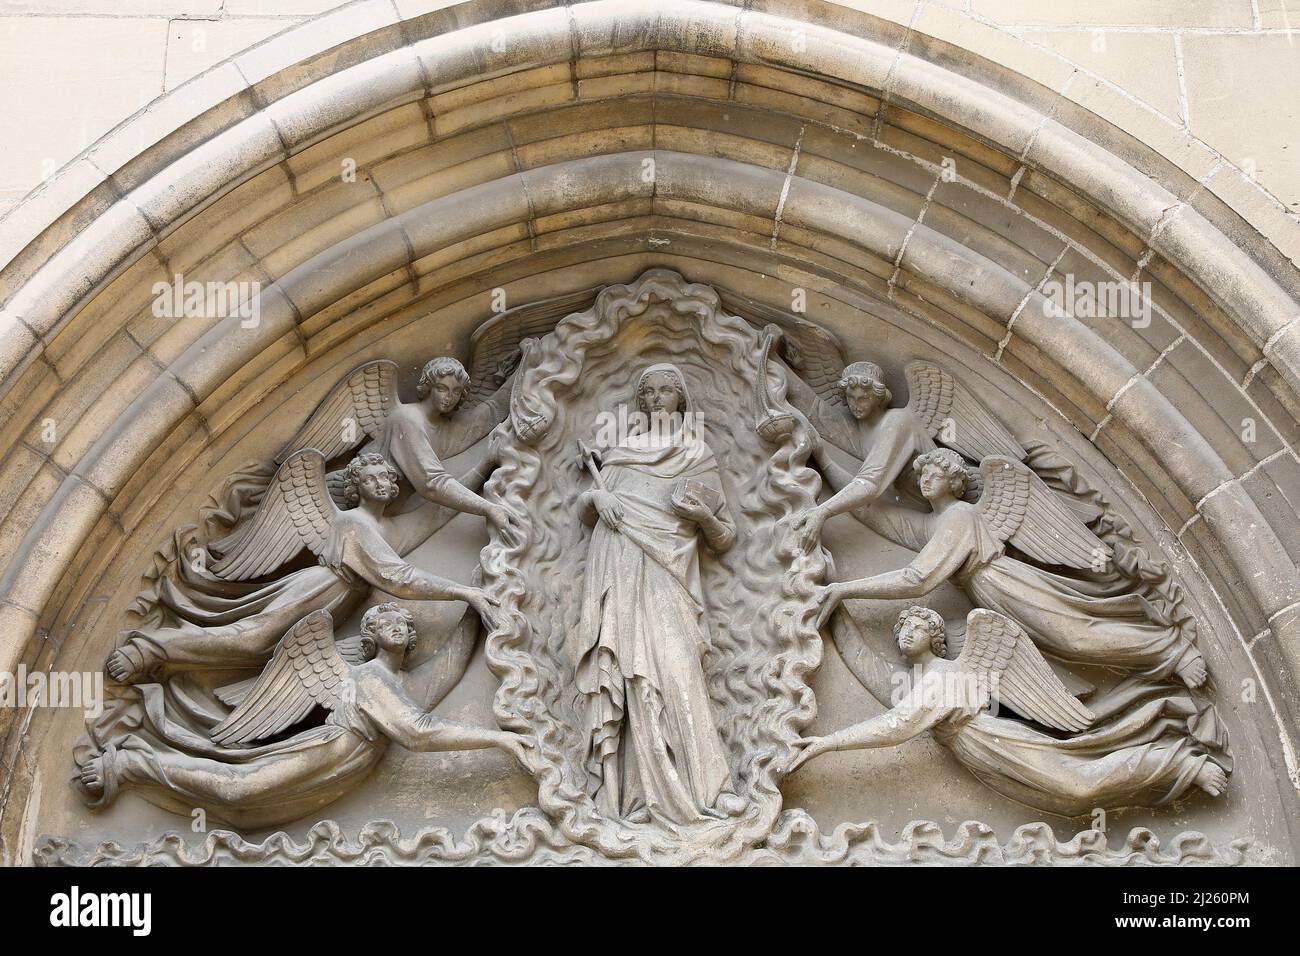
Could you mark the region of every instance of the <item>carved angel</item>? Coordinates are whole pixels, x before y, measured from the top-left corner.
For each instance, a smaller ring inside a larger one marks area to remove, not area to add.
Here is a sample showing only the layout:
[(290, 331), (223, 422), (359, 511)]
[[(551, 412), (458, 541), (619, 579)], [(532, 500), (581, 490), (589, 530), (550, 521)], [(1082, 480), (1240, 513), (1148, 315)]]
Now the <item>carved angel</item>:
[(399, 554), (413, 540), (421, 540), (425, 523), (437, 518), (417, 512), (389, 518), (385, 507), (397, 496), (398, 474), (382, 456), (368, 452), (355, 457), (344, 472), (344, 494), (353, 508), (340, 509), (327, 489), (324, 456), (316, 449), (305, 449), (286, 458), (252, 518), (227, 537), (209, 545), (217, 560), (208, 563), (211, 574), (230, 582), (266, 576), (308, 549), (320, 564), (290, 573), (242, 597), (224, 600), (218, 609), (196, 612), (173, 627), (138, 629), (107, 660), (108, 675), (121, 682), (137, 681), (171, 669), (260, 666), (283, 630), (313, 610), (338, 607), (372, 588), (408, 600), (464, 600), (489, 622), (496, 604), (485, 592), (438, 577), (405, 561)]
[[(430, 361), (422, 368), (417, 387), (418, 402), (402, 403), (397, 394), (398, 365), (388, 360), (373, 361), (356, 369), (330, 393), (276, 458), (277, 465), (304, 448), (316, 448), (328, 462), (364, 443), (361, 452), (380, 454), (391, 461), (419, 494), (430, 501), (466, 513), (483, 516), (498, 527), (504, 527), (509, 517), (500, 507), (489, 502), (448, 471), (442, 461), (476, 444), (507, 416), (509, 386), (504, 384), (481, 399), (471, 398), (470, 376), (458, 360), (443, 355)], [(333, 498), (342, 504), (343, 472), (330, 473), (327, 483)], [(481, 481), (466, 478), (470, 485), (481, 487)]]
[[(424, 365), (417, 384), (418, 402), (402, 403), (397, 395), (398, 365), (388, 360), (372, 361), (356, 369), (330, 392), (276, 458), (277, 466), (302, 449), (316, 448), (328, 463), (360, 446), (363, 453), (379, 453), (393, 463), (418, 494), (432, 502), (466, 513), (484, 516), (500, 529), (509, 521), (505, 511), (476, 494), (493, 462), (491, 449), (486, 447), (467, 473), (457, 477), (449, 474), (443, 462), (473, 447), (509, 415), (513, 373), (534, 336), (549, 332), (559, 317), (594, 297), (593, 289), (509, 309), (479, 326), (472, 335), (470, 371), (452, 356), (439, 356)], [(342, 471), (329, 474), (329, 488), (337, 503), (344, 504)]]
[[(965, 645), (956, 659), (947, 659), (943, 619), (932, 609), (912, 606), (901, 613), (894, 631), (900, 650), (919, 675), (902, 700), (885, 713), (827, 736), (801, 739), (792, 770), (825, 752), (897, 746), (928, 730), (987, 786), (1027, 805), (1050, 812), (1079, 816), (1098, 806), (1161, 805), (1182, 796), (1193, 783), (1214, 797), (1226, 791), (1228, 759), (1201, 730), (1213, 726), (1212, 709), (1198, 708), (1188, 695), (1159, 688), (1130, 686), (1108, 696), (1097, 714), (1072, 697), (1016, 622), (994, 612), (977, 608), (968, 615)], [(1033, 724), (990, 712), (988, 702), (996, 700)], [(1063, 738), (1033, 726), (1071, 733)]]
[[(813, 547), (824, 524), (830, 517), (857, 509), (877, 499), (898, 478), (915, 455), (934, 449), (936, 441), (977, 462), (990, 455), (1004, 455), (1022, 462), (1027, 454), (1003, 424), (982, 406), (955, 377), (937, 365), (917, 361), (905, 366), (910, 401), (902, 408), (891, 408), (892, 395), (880, 366), (864, 361), (851, 363), (833, 380), (827, 373), (838, 356), (838, 343), (827, 333), (813, 335), (801, 325), (794, 351), (802, 374), (787, 376), (789, 400), (807, 417), (823, 439), (862, 462), (852, 475), (835, 462), (824, 444), (814, 448), (814, 458), (838, 493), (800, 516), (793, 527), (805, 549)], [(800, 376), (809, 374), (815, 386)], [(785, 345), (789, 357), (792, 344)]]
[(863, 522), (887, 538), (918, 553), (906, 567), (861, 580), (832, 584), (821, 589), (820, 627), (838, 603), (847, 598), (904, 599), (921, 597), (950, 579), (979, 607), (999, 611), (1022, 625), (1041, 649), (1063, 660), (1111, 667), (1149, 678), (1163, 678), (1175, 674), (1190, 687), (1198, 686), (1207, 678), (1203, 655), (1137, 593), (1106, 597), (1085, 578), (1054, 573), (1005, 553), (1008, 544), (1036, 563), (1085, 571), (1104, 569), (1112, 556), (1109, 547), (1094, 535), (1068, 505), (1023, 464), (1011, 458), (991, 455), (980, 464), (984, 492), (976, 503), (963, 502), (971, 481), (965, 465), (955, 451), (940, 449), (918, 456), (913, 464), (921, 491), (933, 510), (929, 515), (909, 507), (879, 502), (864, 510)]
[[(519, 734), (442, 719), (416, 705), (403, 686), (401, 673), (416, 636), (410, 614), (392, 602), (369, 608), (362, 619), (360, 640), (336, 642), (331, 614), (322, 609), (305, 616), (282, 637), (271, 659), (233, 712), (212, 730), (212, 744), (194, 744), (188, 752), (160, 739), (155, 746), (108, 746), (81, 762), (79, 780), (86, 793), (106, 803), (123, 786), (160, 788), (190, 804), (250, 813), (315, 799), (318, 804), (341, 794), (340, 779), (347, 784), (374, 765), (389, 740), (413, 751), (450, 751), (500, 747), (524, 762), (530, 744)], [(252, 744), (292, 728), (318, 706), (329, 712), (323, 724), (271, 743)]]

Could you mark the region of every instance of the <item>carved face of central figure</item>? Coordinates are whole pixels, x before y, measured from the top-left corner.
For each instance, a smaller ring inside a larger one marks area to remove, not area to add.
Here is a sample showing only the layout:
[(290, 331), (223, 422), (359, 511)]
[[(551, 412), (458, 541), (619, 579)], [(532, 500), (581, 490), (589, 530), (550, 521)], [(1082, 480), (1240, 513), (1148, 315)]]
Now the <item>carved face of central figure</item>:
[(647, 375), (641, 383), (638, 393), (638, 401), (642, 412), (652, 417), (668, 417), (679, 411), (681, 400), (680, 386), (675, 377), (665, 372), (655, 372)]

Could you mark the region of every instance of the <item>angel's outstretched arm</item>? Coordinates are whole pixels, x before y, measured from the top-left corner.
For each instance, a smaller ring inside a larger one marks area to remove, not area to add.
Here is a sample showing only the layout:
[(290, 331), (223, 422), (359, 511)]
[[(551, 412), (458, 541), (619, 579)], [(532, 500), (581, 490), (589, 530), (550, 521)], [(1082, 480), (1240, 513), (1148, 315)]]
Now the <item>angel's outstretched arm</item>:
[(467, 750), (506, 745), (516, 737), (501, 730), (481, 727), (441, 718), (420, 709), (403, 693), (384, 679), (371, 675), (358, 680), (358, 707), (380, 726), (385, 735), (408, 750), (420, 752)]
[(935, 525), (934, 533), (911, 562), (903, 568), (878, 574), (871, 577), (833, 585), (838, 598), (907, 599), (918, 598), (930, 592), (949, 579), (960, 569), (970, 554), (973, 544), (965, 522), (954, 520), (939, 520)]
[(373, 587), (400, 599), (411, 600), (460, 600), (475, 603), (481, 594), (478, 590), (435, 575), (405, 561), (375, 529), (355, 523), (350, 529), (344, 559), (347, 566)]
[(888, 412), (882, 428), (877, 430), (875, 441), (856, 473), (847, 483), (842, 483), (834, 496), (819, 507), (829, 517), (857, 509), (874, 501), (891, 485), (919, 450), (914, 428), (910, 428), (904, 413), (897, 411)]
[(891, 501), (876, 500), (871, 506), (853, 511), (854, 518), (886, 539), (909, 550), (919, 552), (923, 550), (933, 535), (933, 528), (937, 523), (937, 516)]
[(855, 473), (839, 464), (828, 451), (825, 443), (821, 443), (814, 448), (813, 457), (818, 469), (834, 493), (842, 492), (855, 479)]
[[(401, 555), (407, 555), (462, 512), (455, 509), (424, 499), (415, 507), (401, 514), (388, 516), (387, 522), (391, 530), (388, 539), (394, 550)], [(459, 480), (462, 485), (477, 493), (483, 486), (490, 470), (485, 461), (471, 467), (462, 474)]]
[(417, 493), (432, 502), (452, 508), (460, 512), (483, 516), (491, 514), (492, 506), (479, 495), (469, 489), (449, 473), (430, 444), (424, 430), (404, 429), (392, 443), (391, 452), (394, 463), (413, 485)]
[(514, 385), (515, 375), (521, 374), (517, 367), (489, 397), (484, 400), (482, 404), (485, 408), (485, 417), (491, 421), (488, 430), (506, 419), (509, 414), (511, 396)]
[(948, 716), (950, 709), (942, 704), (942, 696), (929, 691), (928, 680), (924, 679), (913, 686), (904, 700), (886, 712), (822, 738), (821, 751), (836, 751), (897, 746), (927, 731)]

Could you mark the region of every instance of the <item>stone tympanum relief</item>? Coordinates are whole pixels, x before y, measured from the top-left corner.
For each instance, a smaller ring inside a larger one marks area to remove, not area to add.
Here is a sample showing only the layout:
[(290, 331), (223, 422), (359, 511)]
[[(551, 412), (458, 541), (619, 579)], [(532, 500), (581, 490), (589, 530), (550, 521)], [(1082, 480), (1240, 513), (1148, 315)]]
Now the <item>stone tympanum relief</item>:
[[(716, 290), (656, 268), (629, 285), (605, 287), (585, 310), (574, 296), (495, 317), (474, 335), (473, 375), (448, 356), (424, 364), (412, 403), (399, 397), (400, 367), (384, 359), (364, 364), (340, 382), (277, 457), (227, 477), (196, 525), (178, 529), (105, 667), (116, 683), (111, 704), (76, 746), (77, 785), (96, 808), (128, 788), (177, 813), (201, 807), (241, 829), (302, 821), (364, 780), (392, 742), (412, 750), (506, 749), (537, 783), (537, 801), (456, 859), (504, 855), (505, 832), (548, 859), (678, 862), (832, 858), (805, 812), (783, 807), (781, 781), (824, 751), (895, 746), (928, 731), (988, 790), (1035, 813), (1083, 815), (1099, 807), (1158, 806), (1194, 793), (1223, 794), (1231, 767), (1191, 617), (1171, 576), (1056, 449), (1017, 437), (956, 376), (924, 360), (907, 365), (908, 403), (895, 408), (882, 368), (864, 359), (846, 363), (832, 334), (795, 315), (728, 315)], [(817, 711), (809, 680), (822, 661), (822, 634), (832, 637), (860, 686), (887, 710), (822, 737), (804, 736)], [(915, 554), (899, 567), (858, 580), (836, 580), (822, 525), (842, 513)], [(410, 556), (461, 512), (487, 520), (488, 537), (471, 585), (436, 576)], [(432, 712), (461, 678), (478, 640), (497, 685), (492, 704), (499, 728), (476, 727)], [(976, 608), (962, 621), (917, 604), (902, 612), (893, 635), (865, 633), (852, 609), (873, 602), (925, 600), (948, 581)], [(464, 601), (469, 607), (450, 634), (422, 635), (424, 660), (406, 668), (417, 631), (406, 608), (428, 601)], [(364, 608), (357, 634), (336, 638), (333, 628)], [(468, 467), (454, 475), (443, 462), (459, 454)]]

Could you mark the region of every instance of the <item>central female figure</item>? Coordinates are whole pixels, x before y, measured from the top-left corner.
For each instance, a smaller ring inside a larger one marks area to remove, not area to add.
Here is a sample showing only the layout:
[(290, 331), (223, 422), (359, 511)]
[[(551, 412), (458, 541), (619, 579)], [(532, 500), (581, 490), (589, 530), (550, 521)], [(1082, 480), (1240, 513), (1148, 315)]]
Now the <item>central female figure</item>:
[(583, 519), (593, 527), (576, 638), (576, 684), (589, 735), (586, 759), (590, 789), (602, 814), (638, 822), (689, 823), (739, 810), (706, 684), (702, 661), (709, 642), (698, 555), (699, 536), (717, 554), (731, 548), (736, 536), (713, 453), (702, 438), (681, 371), (672, 364), (648, 366), (637, 378), (634, 398), (639, 412), (616, 444), (601, 451), (595, 486), (580, 497)]

